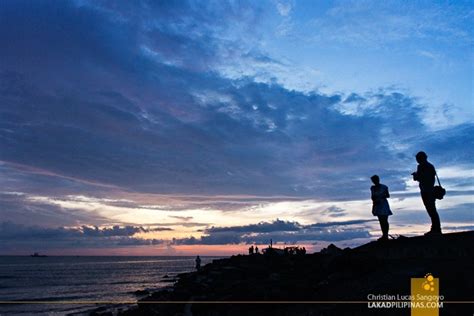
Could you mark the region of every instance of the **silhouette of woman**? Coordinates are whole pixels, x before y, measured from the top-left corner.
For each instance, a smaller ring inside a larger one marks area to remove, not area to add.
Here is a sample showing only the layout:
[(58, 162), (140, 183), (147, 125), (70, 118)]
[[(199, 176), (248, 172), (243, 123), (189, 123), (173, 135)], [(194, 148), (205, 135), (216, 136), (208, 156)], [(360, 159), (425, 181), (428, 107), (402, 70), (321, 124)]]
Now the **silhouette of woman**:
[(382, 237), (378, 239), (382, 241), (388, 240), (388, 233), (389, 229), (388, 216), (392, 215), (389, 204), (387, 200), (390, 196), (388, 189), (386, 185), (380, 183), (380, 179), (378, 175), (372, 175), (371, 179), (374, 185), (370, 187), (371, 191), (371, 198), (373, 202), (372, 210), (372, 214), (378, 217), (380, 225), (382, 232)]

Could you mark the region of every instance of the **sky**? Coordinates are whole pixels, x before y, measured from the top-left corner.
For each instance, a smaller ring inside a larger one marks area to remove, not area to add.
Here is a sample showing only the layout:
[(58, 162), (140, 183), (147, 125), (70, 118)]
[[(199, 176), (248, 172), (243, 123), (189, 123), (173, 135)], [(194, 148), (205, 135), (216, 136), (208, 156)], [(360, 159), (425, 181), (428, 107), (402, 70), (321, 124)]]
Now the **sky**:
[(221, 1), (15, 1), (0, 2), (0, 235), (0, 254), (11, 255), (38, 252), (55, 255), (222, 255), (244, 253), (251, 243), (264, 247), (272, 240), (277, 246), (294, 245), (305, 246), (311, 253), (333, 242), (340, 247), (353, 247), (381, 236), (377, 220), (371, 213), (370, 177), (376, 173), (391, 191), (391, 234), (408, 236), (425, 233), (431, 225), (410, 172), (416, 171), (415, 153), (425, 151), (449, 193), (437, 204), (445, 233), (474, 229), (474, 164), (473, 57), (474, 4), (470, 1)]

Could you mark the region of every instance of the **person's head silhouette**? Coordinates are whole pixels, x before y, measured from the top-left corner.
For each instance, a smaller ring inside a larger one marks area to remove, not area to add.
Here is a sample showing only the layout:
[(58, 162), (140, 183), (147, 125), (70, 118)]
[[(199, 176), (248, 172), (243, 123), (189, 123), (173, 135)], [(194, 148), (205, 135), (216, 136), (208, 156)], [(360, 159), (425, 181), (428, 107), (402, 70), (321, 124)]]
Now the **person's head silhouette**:
[(415, 157), (416, 157), (416, 161), (419, 163), (426, 162), (428, 157), (426, 153), (422, 151), (421, 151), (417, 153)]
[(369, 179), (373, 180), (371, 181), (376, 185), (380, 184), (380, 179), (378, 175), (374, 175)]

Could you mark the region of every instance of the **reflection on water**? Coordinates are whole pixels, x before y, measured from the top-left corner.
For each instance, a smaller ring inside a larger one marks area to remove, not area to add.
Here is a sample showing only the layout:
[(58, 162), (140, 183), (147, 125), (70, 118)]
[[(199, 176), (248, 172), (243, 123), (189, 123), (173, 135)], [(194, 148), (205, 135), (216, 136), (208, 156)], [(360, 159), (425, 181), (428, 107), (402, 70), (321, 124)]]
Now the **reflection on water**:
[[(154, 289), (171, 284), (163, 281), (165, 274), (171, 277), (179, 273), (190, 271), (194, 268), (194, 257), (46, 257), (42, 258), (7, 256), (0, 256), (0, 301), (133, 301), (137, 299), (134, 292), (138, 290)], [(15, 304), (9, 305), (1, 304), (0, 309), (0, 314), (24, 314), (39, 313), (61, 315), (69, 313), (85, 311), (98, 306), (94, 304), (79, 305), (75, 304)], [(202, 257), (203, 264), (210, 262), (217, 257)]]

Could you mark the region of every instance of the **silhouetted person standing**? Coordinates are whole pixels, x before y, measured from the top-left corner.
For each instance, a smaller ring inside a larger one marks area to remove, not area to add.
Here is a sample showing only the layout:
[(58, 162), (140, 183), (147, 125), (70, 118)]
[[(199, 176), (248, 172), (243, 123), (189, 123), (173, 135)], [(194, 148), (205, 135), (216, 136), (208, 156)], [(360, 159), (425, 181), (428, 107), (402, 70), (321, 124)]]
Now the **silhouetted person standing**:
[(424, 235), (441, 234), (440, 219), (436, 208), (434, 190), (436, 171), (433, 165), (427, 161), (428, 156), (424, 151), (419, 151), (416, 156), (416, 161), (418, 162), (417, 171), (413, 173), (413, 180), (418, 181), (422, 200), (427, 212), (431, 219), (432, 224), (431, 226), (431, 230)]
[(380, 179), (378, 175), (372, 175), (371, 179), (374, 185), (370, 187), (371, 191), (371, 198), (373, 202), (372, 213), (373, 215), (378, 217), (380, 225), (382, 232), (382, 237), (378, 240), (388, 240), (388, 233), (389, 229), (388, 216), (392, 215), (387, 198), (391, 197), (390, 196), (388, 189), (386, 185), (380, 183)]
[(250, 248), (249, 246), (249, 255), (252, 255), (254, 253), (254, 249), (253, 244)]
[(255, 254), (259, 254), (259, 250), (258, 246), (255, 246)]
[(196, 269), (197, 270), (199, 271), (201, 267), (201, 260), (199, 255), (198, 255), (195, 260), (196, 266), (195, 265)]

